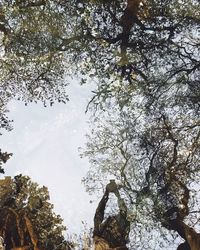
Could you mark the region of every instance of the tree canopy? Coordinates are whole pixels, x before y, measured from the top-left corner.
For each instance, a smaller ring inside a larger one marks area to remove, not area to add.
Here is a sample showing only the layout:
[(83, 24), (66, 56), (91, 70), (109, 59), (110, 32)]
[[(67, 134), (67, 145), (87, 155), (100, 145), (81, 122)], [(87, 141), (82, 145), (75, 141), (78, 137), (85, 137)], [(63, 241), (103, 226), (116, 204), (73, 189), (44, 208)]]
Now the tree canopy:
[(53, 212), (53, 206), (49, 201), (49, 195), (47, 187), (39, 187), (37, 183), (32, 182), (30, 178), (27, 176), (18, 175), (13, 178), (9, 177), (1, 181), (0, 186), (1, 190), (0, 201), (0, 212), (1, 216), (0, 223), (0, 232), (4, 238), (6, 246), (6, 250), (9, 250), (13, 247), (23, 247), (27, 245), (34, 247), (34, 249), (50, 249), (54, 250), (57, 249), (64, 250), (71, 249), (72, 243), (68, 242), (64, 239), (63, 232), (66, 228), (63, 226), (61, 217)]
[[(84, 181), (89, 190), (98, 189), (110, 174), (121, 182), (121, 191), (126, 198), (133, 215), (131, 221), (133, 225), (133, 234), (141, 239), (141, 228), (147, 231), (151, 229), (151, 225), (164, 230), (174, 230), (192, 247), (186, 236), (189, 229), (188, 225), (195, 228), (199, 215), (198, 209), (199, 205), (198, 198), (200, 125), (199, 114), (200, 102), (199, 67), (199, 36), (200, 6), (198, 0), (148, 0), (115, 0), (111, 1), (99, 0), (73, 0), (69, 1), (61, 0), (42, 0), (16, 1), (1, 1), (0, 6), (1, 55), (0, 53), (1, 82), (0, 89), (2, 126), (7, 128), (8, 122), (5, 117), (4, 106), (11, 98), (19, 98), (26, 102), (38, 100), (52, 104), (56, 100), (65, 102), (67, 98), (64, 76), (79, 74), (82, 84), (92, 80), (97, 83), (94, 95), (87, 108), (94, 111), (93, 129), (89, 138), (85, 153), (90, 159), (92, 167)], [(153, 248), (147, 238), (135, 245), (135, 249)], [(163, 233), (162, 240), (159, 247), (166, 242), (166, 233)], [(144, 215), (149, 219), (143, 220)]]
[(199, 4), (197, 0), (183, 1), (175, 1), (171, 0), (161, 1), (113, 1), (109, 2), (101, 0), (97, 1), (82, 1), (78, 0), (66, 1), (43, 1), (1, 1), (1, 18), (2, 46), (1, 61), (2, 83), (8, 87), (7, 95), (18, 95), (25, 99), (42, 99), (46, 98), (52, 100), (53, 96), (57, 98), (62, 93), (58, 91), (59, 87), (63, 90), (63, 83), (62, 79), (64, 72), (68, 73), (76, 70), (86, 78), (90, 77), (98, 78), (101, 95), (111, 95), (116, 84), (124, 85), (129, 84), (151, 93), (164, 91), (173, 84), (178, 85), (180, 91), (184, 89), (184, 85), (188, 86), (188, 92), (198, 79), (197, 69), (199, 68), (198, 55), (198, 35), (197, 30), (199, 22)]
[[(141, 241), (141, 227), (156, 236), (155, 226), (175, 231), (189, 244), (186, 235), (189, 229), (188, 225), (193, 226), (198, 223), (199, 213), (197, 208), (199, 204), (198, 188), (199, 174), (199, 99), (199, 47), (197, 27), (199, 26), (199, 4), (192, 0), (189, 7), (183, 0), (178, 3), (171, 1), (148, 1), (138, 12), (135, 18), (131, 23), (128, 32), (124, 39), (125, 25), (116, 37), (113, 44), (118, 45), (118, 64), (108, 63), (108, 67), (114, 66), (110, 72), (108, 79), (101, 81), (91, 103), (95, 109), (96, 115), (93, 120), (92, 131), (88, 139), (85, 155), (89, 157), (92, 167), (84, 181), (88, 190), (98, 190), (102, 183), (106, 183), (109, 176), (113, 176), (120, 181), (125, 196), (130, 205), (130, 209), (133, 213), (133, 239), (138, 235), (138, 244), (132, 247), (139, 249), (160, 247), (165, 241), (168, 248), (169, 244), (166, 232), (162, 234), (160, 245), (152, 246), (147, 236)], [(129, 6), (133, 1), (129, 1), (120, 20), (126, 19), (126, 13), (130, 13)], [(140, 14), (145, 8), (146, 18), (141, 18)], [(196, 233), (191, 238), (198, 238)], [(155, 230), (151, 231), (152, 224)], [(107, 25), (105, 29), (111, 27)]]

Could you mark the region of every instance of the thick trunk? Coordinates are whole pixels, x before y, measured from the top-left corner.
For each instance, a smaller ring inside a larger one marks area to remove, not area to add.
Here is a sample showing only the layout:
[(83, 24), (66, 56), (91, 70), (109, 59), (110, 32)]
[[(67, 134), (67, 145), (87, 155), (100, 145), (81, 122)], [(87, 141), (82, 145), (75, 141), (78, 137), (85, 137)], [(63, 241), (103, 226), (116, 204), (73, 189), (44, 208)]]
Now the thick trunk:
[(34, 246), (34, 250), (39, 250), (37, 246), (38, 242), (38, 240), (33, 228), (32, 222), (30, 220), (26, 214), (24, 217), (27, 229), (33, 245)]
[[(18, 213), (18, 212), (11, 208), (6, 207), (2, 209), (1, 208), (2, 214), (1, 213), (2, 218), (0, 232), (1, 235), (3, 235), (5, 241), (6, 249), (17, 250), (26, 250), (30, 249), (39, 250), (37, 246), (38, 244), (38, 240), (33, 227), (32, 223), (26, 214), (22, 211), (22, 213)], [(30, 240), (25, 239), (28, 235), (30, 239)]]
[(122, 30), (121, 39), (121, 63), (122, 65), (126, 65), (128, 63), (127, 52), (127, 46), (129, 41), (130, 33), (130, 32), (132, 28), (136, 23), (141, 26), (143, 26), (141, 22), (140, 22), (138, 18), (138, 14), (140, 7), (140, 3), (142, 3), (142, 0), (127, 0), (127, 6), (121, 19)]
[[(187, 225), (183, 222), (178, 220), (173, 220), (171, 223), (171, 229), (177, 231), (181, 237), (185, 240), (185, 243), (181, 244), (177, 249), (178, 250), (196, 250), (200, 250), (200, 234), (198, 233), (192, 228)], [(189, 249), (188, 247), (189, 245)]]

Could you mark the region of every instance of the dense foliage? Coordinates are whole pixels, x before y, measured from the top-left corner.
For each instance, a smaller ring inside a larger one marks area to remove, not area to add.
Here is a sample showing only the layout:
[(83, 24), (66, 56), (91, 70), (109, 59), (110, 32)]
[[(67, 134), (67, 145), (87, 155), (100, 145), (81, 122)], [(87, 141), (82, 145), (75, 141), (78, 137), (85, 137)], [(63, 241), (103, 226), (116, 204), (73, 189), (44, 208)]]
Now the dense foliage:
[[(18, 246), (33, 245), (35, 241), (38, 248), (41, 249), (55, 250), (56, 249), (62, 250), (70, 249), (71, 244), (64, 239), (63, 232), (66, 228), (62, 225), (62, 221), (61, 217), (53, 212), (53, 205), (49, 201), (49, 195), (47, 187), (39, 187), (37, 183), (32, 182), (28, 176), (17, 175), (11, 180), (2, 181), (0, 188), (2, 189), (0, 203), (1, 204), (0, 211), (1, 215), (0, 226), (0, 233), (4, 236), (6, 247), (6, 249), (10, 250), (11, 247)], [(26, 222), (28, 217), (28, 223)], [(27, 231), (29, 232), (27, 237)]]
[(194, 91), (193, 87), (199, 78), (197, 71), (199, 67), (198, 56), (198, 35), (197, 31), (199, 20), (199, 4), (197, 0), (181, 1), (166, 0), (162, 1), (122, 1), (79, 1), (75, 0), (69, 1), (41, 1), (1, 1), (1, 44), (2, 49), (1, 58), (1, 81), (6, 90), (6, 96), (16, 95), (25, 100), (46, 98), (52, 101), (53, 97), (64, 99), (62, 78), (64, 71), (77, 70), (84, 76), (98, 78), (101, 94), (116, 95), (111, 90), (120, 90), (121, 86), (131, 85), (131, 88), (139, 88), (152, 95), (164, 91), (174, 84), (179, 88), (179, 92), (185, 89), (182, 83), (187, 83), (187, 98), (198, 99), (199, 92)]

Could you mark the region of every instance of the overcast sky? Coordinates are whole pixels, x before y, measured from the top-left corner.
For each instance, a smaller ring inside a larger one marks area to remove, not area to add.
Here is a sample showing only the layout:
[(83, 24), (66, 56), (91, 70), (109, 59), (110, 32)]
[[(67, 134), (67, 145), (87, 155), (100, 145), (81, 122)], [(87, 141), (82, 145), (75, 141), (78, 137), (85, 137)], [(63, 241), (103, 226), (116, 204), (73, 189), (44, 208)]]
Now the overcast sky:
[(89, 164), (86, 159), (80, 159), (78, 151), (78, 147), (83, 146), (85, 141), (85, 135), (88, 129), (87, 119), (89, 118), (85, 113), (85, 108), (91, 94), (91, 87), (85, 86), (80, 86), (76, 83), (68, 85), (70, 101), (66, 105), (60, 104), (45, 108), (39, 104), (31, 104), (27, 106), (20, 102), (12, 101), (9, 105), (9, 118), (14, 120), (13, 127), (13, 131), (4, 133), (1, 137), (1, 143), (0, 147), (5, 151), (12, 152), (13, 156), (8, 162), (5, 169), (7, 175), (13, 176), (20, 173), (31, 176), (32, 180), (37, 182), (41, 185), (47, 186), (50, 192), (51, 201), (55, 206), (55, 211), (61, 215), (64, 219), (64, 223), (68, 228), (70, 233), (79, 233), (81, 229), (81, 221), (87, 221), (88, 225), (92, 226), (92, 222), (96, 205), (95, 203), (90, 204), (91, 197), (85, 191), (84, 187), (81, 183), (81, 180), (84, 176), (89, 166)]

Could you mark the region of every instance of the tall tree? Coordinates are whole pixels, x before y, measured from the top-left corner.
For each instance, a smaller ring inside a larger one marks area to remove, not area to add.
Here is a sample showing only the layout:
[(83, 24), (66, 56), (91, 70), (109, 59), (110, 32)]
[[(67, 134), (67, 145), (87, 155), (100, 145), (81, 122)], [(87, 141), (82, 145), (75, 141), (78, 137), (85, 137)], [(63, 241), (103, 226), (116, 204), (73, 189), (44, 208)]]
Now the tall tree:
[[(166, 109), (168, 103), (170, 107), (172, 102), (166, 103), (164, 114), (163, 109), (149, 113), (141, 106), (141, 97), (133, 98), (126, 107), (122, 110), (116, 106), (112, 108), (110, 105), (108, 111), (100, 114), (94, 119), (92, 127), (92, 132), (88, 137), (88, 141), (85, 155), (89, 157), (91, 164), (91, 168), (87, 176), (84, 180), (89, 192), (101, 189), (102, 183), (106, 183), (109, 178), (113, 177), (120, 181), (121, 190), (127, 198), (133, 225), (134, 235), (139, 235), (140, 240), (134, 249), (143, 249), (145, 241), (148, 248), (155, 249), (155, 246), (149, 246), (145, 239), (141, 242), (141, 231), (138, 230), (138, 225), (142, 224), (147, 231), (151, 228), (157, 230), (161, 226), (167, 229), (174, 230), (182, 237), (186, 240), (183, 230), (190, 230), (186, 225), (192, 226), (198, 222), (199, 216), (199, 194), (198, 196), (199, 187), (198, 183), (199, 177), (199, 145), (200, 141), (199, 118), (197, 114), (190, 109), (185, 116), (185, 110), (175, 107)], [(166, 239), (166, 230), (160, 239)], [(175, 227), (176, 224), (180, 226)]]
[(39, 187), (37, 183), (32, 182), (28, 176), (17, 175), (12, 179), (8, 177), (0, 182), (1, 193), (0, 198), (0, 205), (1, 203), (0, 212), (1, 216), (0, 223), (0, 234), (5, 238), (6, 249), (10, 250), (13, 247), (23, 247), (25, 246), (34, 247), (34, 250), (39, 249), (46, 249), (51, 250), (59, 249), (66, 250), (71, 249), (72, 243), (68, 242), (64, 239), (63, 232), (66, 228), (63, 226), (61, 217), (53, 212), (53, 206), (49, 201), (49, 194), (46, 187)]
[[(173, 1), (153, 1), (143, 2), (143, 7), (134, 1), (128, 1), (119, 18), (122, 29), (108, 37), (108, 47), (110, 48), (109, 39), (113, 38), (113, 45), (118, 53), (118, 58), (112, 55), (110, 60), (106, 65), (104, 72), (109, 68), (108, 80), (104, 76), (91, 102), (97, 111), (95, 119), (96, 124), (88, 141), (86, 153), (90, 158), (92, 167), (85, 181), (87, 187), (91, 188), (93, 184), (101, 184), (108, 175), (113, 175), (122, 182), (123, 189), (134, 211), (137, 207), (140, 214), (146, 214), (152, 210), (152, 217), (165, 228), (175, 230), (191, 246), (186, 236), (186, 232), (190, 228), (183, 222), (188, 219), (187, 223), (192, 224), (191, 216), (196, 214), (196, 222), (199, 213), (192, 210), (198, 205), (197, 190), (191, 187), (198, 183), (199, 173), (199, 102), (200, 98), (199, 77), (199, 62), (198, 57), (199, 49), (198, 36), (196, 30), (199, 24), (199, 11), (194, 10), (199, 8), (199, 3), (195, 1), (190, 1), (190, 6), (184, 1), (177, 2)], [(110, 29), (108, 24), (101, 32)], [(174, 226), (175, 221), (179, 228)], [(144, 250), (144, 245), (140, 247)]]

